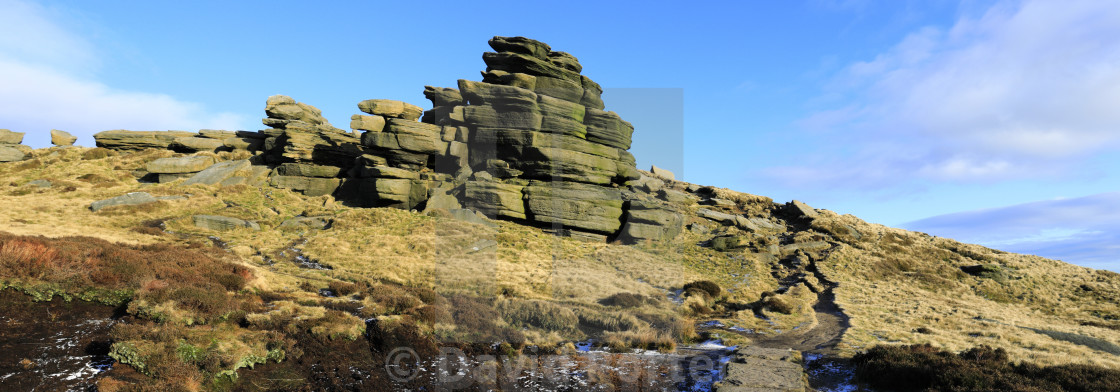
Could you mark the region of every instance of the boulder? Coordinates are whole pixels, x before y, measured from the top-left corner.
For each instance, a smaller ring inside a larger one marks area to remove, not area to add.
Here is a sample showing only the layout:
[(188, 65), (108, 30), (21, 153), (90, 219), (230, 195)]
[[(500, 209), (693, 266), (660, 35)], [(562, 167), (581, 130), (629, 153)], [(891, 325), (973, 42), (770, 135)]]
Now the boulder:
[(636, 243), (648, 240), (655, 241), (665, 241), (673, 239), (682, 232), (683, 217), (671, 207), (663, 203), (647, 201), (631, 200), (625, 215), (625, 223), (620, 232), (619, 239), (625, 243)]
[(736, 221), (736, 216), (729, 214), (715, 211), (707, 209), (699, 209), (696, 214), (700, 217), (722, 223), (722, 224), (730, 226), (731, 225), (735, 225)]
[(418, 180), (387, 178), (379, 178), (372, 180), (374, 183), (374, 196), (378, 201), (378, 205), (409, 210), (414, 208), (425, 201), (427, 194), (427, 185), (424, 181)]
[(138, 205), (157, 202), (157, 199), (150, 194), (145, 192), (132, 192), (124, 195), (97, 201), (91, 203), (90, 208), (93, 212), (96, 212), (107, 207), (123, 205)]
[(368, 114), (379, 115), (390, 118), (396, 118), (417, 121), (423, 112), (423, 109), (418, 106), (410, 104), (400, 101), (384, 99), (371, 99), (362, 101), (358, 105), (359, 110)]
[(10, 162), (21, 161), (27, 158), (27, 154), (20, 149), (10, 145), (6, 145), (0, 144), (0, 162)]
[(0, 144), (21, 144), (25, 133), (19, 132), (14, 132), (7, 129), (0, 129)]
[(423, 95), (432, 102), (434, 107), (443, 106), (458, 106), (464, 104), (464, 100), (462, 95), (459, 90), (452, 88), (442, 88), (430, 86), (425, 86)]
[(460, 79), (458, 85), (464, 99), (468, 105), (487, 105), (492, 106), (499, 110), (522, 111), (538, 111), (537, 94), (530, 90), (518, 87), (478, 82)]
[(41, 188), (49, 188), (53, 185), (51, 181), (44, 179), (38, 179), (29, 182), (25, 185), (32, 186), (33, 186)]
[(177, 138), (184, 137), (193, 137), (195, 133), (180, 131), (141, 131), (111, 130), (97, 133), (93, 136), (95, 140), (95, 146), (115, 150), (140, 150), (148, 148), (167, 149)]
[(465, 185), (461, 202), (463, 206), (479, 211), (491, 217), (500, 217), (518, 219), (526, 219), (526, 210), (522, 192), (524, 187), (513, 184), (507, 184), (489, 181), (468, 181)]
[(802, 202), (797, 200), (793, 200), (786, 205), (788, 211), (799, 217), (809, 219), (814, 219), (819, 216), (816, 210), (806, 204)]
[(77, 137), (70, 134), (64, 131), (53, 129), (50, 131), (51, 139), (51, 144), (58, 146), (72, 146), (77, 141)]
[(620, 230), (623, 202), (620, 192), (616, 189), (576, 182), (556, 181), (541, 181), (533, 180), (524, 189), (528, 211), (534, 221), (553, 225), (554, 229), (558, 225), (584, 231), (612, 234)]
[(710, 241), (710, 246), (717, 251), (726, 251), (743, 248), (748, 245), (748, 241), (745, 237), (738, 235), (723, 235), (712, 238)]
[(234, 160), (221, 162), (214, 164), (192, 176), (185, 181), (182, 185), (190, 185), (199, 184), (208, 185), (219, 184), (234, 176), (240, 171), (247, 170), (252, 166), (248, 160)]
[(146, 169), (149, 173), (164, 174), (171, 174), (194, 173), (199, 172), (209, 167), (214, 164), (214, 157), (204, 156), (192, 156), (178, 157), (160, 158), (148, 163)]
[(204, 137), (181, 137), (175, 139), (169, 146), (172, 150), (183, 152), (216, 152), (221, 149), (225, 149), (225, 144), (223, 140)]
[(350, 128), (354, 130), (358, 130), (374, 132), (380, 132), (384, 130), (386, 122), (385, 117), (381, 116), (357, 115), (353, 115), (351, 118)]
[(256, 231), (260, 231), (260, 226), (255, 222), (230, 217), (210, 215), (194, 215), (192, 218), (194, 226), (206, 229), (218, 231), (226, 231), (243, 228), (247, 228)]
[(655, 176), (662, 179), (668, 181), (672, 181), (676, 179), (673, 172), (651, 165), (650, 172)]

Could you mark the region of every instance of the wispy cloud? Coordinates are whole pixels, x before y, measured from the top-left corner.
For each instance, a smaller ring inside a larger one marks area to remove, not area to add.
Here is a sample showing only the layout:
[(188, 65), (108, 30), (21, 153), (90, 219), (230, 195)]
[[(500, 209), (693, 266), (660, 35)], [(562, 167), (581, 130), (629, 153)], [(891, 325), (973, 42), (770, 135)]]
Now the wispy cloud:
[(53, 128), (66, 130), (79, 137), (79, 145), (93, 145), (92, 134), (102, 130), (117, 129), (151, 130), (217, 128), (236, 129), (249, 122), (239, 114), (212, 111), (198, 103), (186, 102), (167, 94), (115, 89), (98, 81), (94, 76), (103, 56), (94, 49), (96, 45), (66, 28), (58, 13), (34, 3), (12, 0), (0, 0), (0, 51), (0, 127), (28, 133), (23, 142), (40, 148), (49, 145), (48, 131)]
[(767, 174), (778, 180), (828, 187), (864, 188), (894, 186), (901, 181), (982, 182), (1065, 175), (1081, 167), (1093, 155), (1120, 150), (1120, 112), (1115, 106), (1120, 100), (1120, 23), (1120, 2), (1076, 1), (1059, 2), (1043, 1), (1002, 2), (975, 16), (961, 16), (950, 29), (927, 27), (911, 33), (891, 49), (867, 61), (850, 64), (824, 92), (834, 106), (806, 116), (800, 123), (813, 139), (823, 140), (796, 165), (767, 169)]
[(904, 224), (904, 228), (1014, 252), (1033, 254), (1095, 268), (1120, 269), (1120, 191), (1075, 198), (1040, 201), (998, 208), (941, 215)]

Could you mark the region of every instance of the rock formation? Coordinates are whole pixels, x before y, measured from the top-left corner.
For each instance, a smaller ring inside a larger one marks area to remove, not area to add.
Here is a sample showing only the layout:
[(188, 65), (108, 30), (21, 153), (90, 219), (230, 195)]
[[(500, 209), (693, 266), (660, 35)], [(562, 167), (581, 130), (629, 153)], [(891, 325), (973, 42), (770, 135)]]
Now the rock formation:
[(25, 134), (20, 132), (13, 132), (7, 129), (0, 129), (0, 162), (12, 162), (25, 160), (32, 149), (29, 147), (21, 144)]
[[(673, 175), (658, 168), (656, 175), (639, 173), (629, 150), (634, 127), (614, 112), (606, 111), (600, 86), (582, 73), (578, 58), (538, 41), (521, 37), (495, 37), (488, 42), (495, 51), (482, 54), (486, 67), (481, 81), (459, 80), (455, 89), (426, 86), (423, 94), (433, 103), (432, 110), (394, 100), (370, 99), (357, 104), (362, 114), (352, 115), (349, 132), (333, 127), (316, 108), (282, 95), (267, 98), (263, 123), (271, 129), (255, 132), (202, 131), (198, 133), (105, 131), (94, 136), (98, 146), (118, 150), (161, 148), (186, 153), (246, 150), (257, 155), (249, 161), (258, 167), (269, 166), (268, 184), (313, 196), (330, 195), (355, 206), (415, 209), (446, 209), (454, 216), (474, 217), (472, 209), (489, 217), (536, 225), (559, 234), (606, 240), (615, 238), (628, 242), (671, 238), (681, 231), (682, 217), (667, 199), (653, 196)], [(164, 166), (171, 161), (155, 162), (148, 169), (163, 181), (203, 174), (203, 158), (181, 158), (183, 165)]]
[(67, 132), (59, 130), (53, 129), (50, 131), (51, 139), (51, 144), (58, 146), (72, 146), (77, 141), (77, 137), (72, 135)]

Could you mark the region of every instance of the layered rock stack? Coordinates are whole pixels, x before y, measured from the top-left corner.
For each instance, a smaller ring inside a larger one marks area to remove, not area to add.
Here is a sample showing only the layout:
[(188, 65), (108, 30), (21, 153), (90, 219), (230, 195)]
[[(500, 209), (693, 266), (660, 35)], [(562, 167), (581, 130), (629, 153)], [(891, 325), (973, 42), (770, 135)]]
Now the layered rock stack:
[(603, 111), (602, 88), (581, 73), (582, 67), (573, 55), (553, 50), (545, 43), (521, 37), (495, 37), (488, 42), (496, 52), (486, 52), (482, 57), (487, 66), (482, 82), (459, 80), (457, 89), (426, 86), (425, 95), (433, 104), (433, 109), (425, 113), (423, 123), (457, 128), (456, 135), (464, 133), (468, 136), (457, 140), (467, 142), (466, 166), (460, 160), (447, 165), (446, 173), (455, 168), (460, 179), (467, 170), (475, 173), (464, 185), (460, 198), (464, 205), (497, 217), (540, 223), (561, 231), (605, 237), (616, 234), (622, 224), (624, 204), (620, 186), (639, 177), (632, 155), (628, 152), (634, 127), (614, 113)]
[(29, 147), (21, 144), (25, 134), (20, 132), (13, 132), (7, 129), (0, 129), (0, 162), (12, 162), (25, 160), (32, 149)]
[[(113, 149), (166, 148), (182, 152), (219, 151), (236, 146), (259, 154), (251, 163), (272, 168), (268, 181), (274, 186), (294, 190), (310, 196), (330, 195), (355, 206), (450, 210), (452, 216), (475, 217), (478, 211), (489, 217), (536, 225), (559, 234), (605, 240), (615, 238), (628, 242), (671, 238), (680, 232), (682, 217), (666, 200), (652, 195), (661, 182), (636, 170), (634, 157), (628, 152), (635, 127), (604, 107), (601, 86), (582, 74), (582, 67), (573, 55), (553, 50), (545, 43), (521, 37), (495, 37), (488, 42), (495, 51), (482, 55), (487, 66), (480, 81), (459, 80), (457, 88), (425, 87), (424, 95), (434, 104), (430, 111), (401, 101), (370, 99), (356, 105), (363, 114), (351, 116), (352, 133), (333, 127), (315, 107), (279, 95), (268, 98), (263, 123), (271, 128), (255, 133), (106, 131), (94, 136), (99, 146)], [(154, 168), (170, 180), (185, 176), (187, 168)]]

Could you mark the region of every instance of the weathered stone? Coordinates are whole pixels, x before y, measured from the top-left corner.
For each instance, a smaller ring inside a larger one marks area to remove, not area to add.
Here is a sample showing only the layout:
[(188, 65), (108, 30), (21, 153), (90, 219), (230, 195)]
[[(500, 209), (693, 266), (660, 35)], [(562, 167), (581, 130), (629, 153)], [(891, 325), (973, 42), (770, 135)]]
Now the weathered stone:
[(225, 144), (223, 140), (201, 137), (181, 137), (175, 139), (169, 146), (171, 149), (182, 152), (215, 152), (225, 147)]
[(361, 101), (358, 105), (359, 110), (366, 113), (392, 118), (397, 118), (409, 120), (418, 120), (423, 112), (423, 109), (418, 106), (400, 101), (384, 99), (372, 99)]
[(296, 176), (307, 177), (330, 178), (338, 177), (342, 171), (340, 167), (300, 163), (285, 163), (276, 168), (277, 174), (283, 176)]
[(260, 226), (255, 222), (230, 217), (210, 215), (194, 215), (192, 218), (194, 226), (206, 229), (218, 231), (225, 231), (246, 228), (256, 231), (260, 231)]
[(464, 104), (464, 100), (462, 95), (459, 90), (452, 88), (442, 88), (430, 86), (425, 86), (423, 95), (432, 102), (434, 107), (439, 106), (456, 106)]
[(508, 128), (519, 129), (540, 130), (543, 118), (539, 111), (520, 111), (500, 109), (490, 106), (459, 106), (454, 109), (452, 116), (454, 118), (461, 111), (463, 122), (479, 127), (496, 128)]
[(231, 150), (236, 150), (259, 151), (263, 148), (264, 143), (264, 139), (260, 138), (236, 137), (223, 139), (222, 141), (225, 147)]
[(193, 137), (195, 133), (179, 131), (140, 131), (112, 130), (110, 131), (104, 131), (93, 135), (96, 146), (114, 150), (139, 150), (147, 148), (168, 149), (171, 144), (178, 138), (183, 137)]
[(549, 45), (543, 42), (519, 36), (513, 37), (494, 36), (487, 42), (493, 49), (499, 52), (511, 52), (529, 55), (541, 59), (548, 59), (551, 49)]
[(207, 129), (200, 129), (199, 132), (199, 136), (202, 137), (222, 140), (238, 136), (238, 132), (236, 131), (219, 130)]
[(384, 178), (407, 179), (411, 180), (415, 179), (419, 179), (419, 173), (409, 170), (384, 166), (374, 166), (370, 167), (360, 167), (359, 177), (368, 178)]
[(651, 166), (650, 172), (655, 176), (660, 178), (664, 180), (671, 181), (675, 180), (674, 174), (670, 171), (660, 168), (656, 166)]
[(381, 205), (404, 209), (410, 209), (414, 208), (423, 202), (427, 196), (427, 185), (424, 181), (404, 179), (379, 178), (374, 181), (375, 195)]
[(29, 182), (25, 185), (32, 186), (33, 186), (41, 188), (49, 188), (53, 185), (50, 180), (42, 179), (38, 179)]
[(425, 154), (437, 154), (445, 152), (448, 144), (441, 139), (442, 127), (435, 125), (400, 119), (390, 119), (387, 127), (384, 133), (388, 133), (395, 134), (398, 148), (413, 152)]
[(518, 87), (478, 82), (460, 79), (458, 85), (464, 99), (469, 105), (487, 105), (492, 106), (499, 110), (522, 111), (538, 111), (537, 94), (530, 90)]
[(468, 209), (457, 208), (447, 210), (453, 218), (462, 221), (494, 228), (498, 227), (497, 223), (493, 222), (480, 212)]
[(449, 211), (462, 208), (462, 206), (458, 199), (454, 196), (445, 192), (437, 191), (433, 191), (433, 193), (426, 202), (424, 212), (426, 213), (432, 210), (441, 209)]
[(232, 177), (240, 171), (247, 170), (252, 166), (248, 160), (235, 160), (233, 161), (226, 161), (217, 163), (188, 178), (182, 185), (192, 185), (196, 184), (211, 185), (220, 183)]
[(7, 129), (0, 129), (0, 144), (21, 144), (25, 133), (19, 132), (14, 132)]
[(810, 219), (815, 219), (818, 215), (817, 211), (803, 202), (797, 200), (793, 200), (787, 204), (787, 207), (791, 212), (800, 217)]
[(632, 124), (621, 119), (616, 113), (604, 111), (596, 109), (588, 109), (585, 119), (585, 123), (588, 129), (587, 134), (587, 140), (606, 145), (628, 150), (631, 145), (631, 139), (634, 129)]
[(146, 166), (147, 171), (151, 173), (175, 174), (200, 172), (214, 164), (214, 158), (210, 156), (200, 155), (198, 156), (172, 157), (166, 158), (160, 158), (148, 163)]
[(629, 202), (624, 224), (618, 238), (627, 243), (636, 243), (647, 240), (660, 241), (672, 240), (682, 231), (683, 217), (669, 206), (659, 203), (634, 200)]
[(549, 53), (548, 54), (548, 60), (554, 65), (577, 73), (582, 71), (582, 66), (576, 57), (566, 52), (554, 51)]
[(747, 239), (739, 235), (722, 235), (711, 239), (710, 246), (717, 251), (727, 251), (746, 247), (748, 243)]
[(477, 210), (489, 216), (522, 219), (526, 219), (526, 211), (522, 193), (523, 187), (519, 185), (485, 181), (468, 181), (464, 188), (464, 194), (461, 201), (463, 206)]
[(488, 66), (487, 70), (500, 70), (512, 73), (524, 73), (540, 77), (541, 76), (550, 77), (575, 81), (579, 81), (580, 77), (579, 73), (557, 66), (546, 60), (539, 58), (527, 55), (509, 52), (496, 53), (490, 52), (483, 53), (483, 60)]
[(58, 146), (69, 146), (73, 145), (77, 141), (77, 137), (70, 134), (64, 131), (53, 129), (50, 131), (51, 139), (51, 144)]
[(605, 106), (601, 98), (603, 91), (601, 86), (586, 76), (581, 75), (581, 85), (583, 89), (583, 94), (579, 102), (588, 108), (602, 110)]
[(700, 209), (697, 211), (697, 215), (703, 218), (709, 219), (714, 221), (719, 222), (725, 225), (734, 225), (736, 220), (736, 216), (730, 214), (714, 211), (707, 209)]
[(533, 180), (525, 189), (528, 210), (534, 221), (548, 224), (566, 226), (579, 230), (609, 234), (617, 232), (619, 228), (623, 202), (619, 191), (615, 189), (574, 182), (551, 182)]
[(97, 201), (91, 203), (90, 208), (93, 212), (96, 212), (107, 207), (123, 205), (138, 205), (156, 202), (158, 200), (150, 194), (145, 192), (132, 192), (124, 195)]
[(275, 140), (275, 145), (270, 154), (273, 162), (311, 162), (342, 167), (347, 167), (352, 164), (355, 158), (366, 153), (361, 147), (359, 137), (343, 132), (310, 132), (287, 129)]
[(180, 180), (190, 178), (194, 173), (155, 173), (157, 176), (157, 182), (162, 183), (169, 183)]
[(640, 174), (640, 178), (630, 184), (633, 188), (650, 194), (660, 191), (664, 186), (664, 181), (660, 180), (660, 179)]
[(278, 188), (289, 189), (300, 192), (307, 196), (319, 196), (332, 194), (341, 185), (341, 180), (336, 178), (323, 178), (275, 175), (270, 178), (270, 185)]
[(539, 95), (544, 95), (575, 103), (580, 103), (585, 92), (578, 80), (565, 79), (543, 76), (536, 76), (533, 91)]
[(482, 71), (483, 82), (487, 83), (511, 86), (531, 90), (535, 90), (536, 82), (536, 76), (520, 73), (512, 73), (498, 70)]
[(0, 162), (10, 162), (21, 161), (27, 158), (27, 154), (15, 147), (11, 145), (0, 145)]
[(285, 229), (300, 229), (323, 230), (328, 229), (333, 224), (333, 220), (329, 217), (325, 216), (312, 217), (298, 216), (283, 221), (278, 228)]
[(386, 123), (385, 117), (381, 116), (358, 115), (356, 114), (351, 117), (350, 129), (374, 132), (380, 132), (384, 130)]
[(658, 198), (675, 204), (684, 204), (691, 203), (695, 198), (687, 193), (676, 190), (670, 189), (663, 189), (658, 192)]

